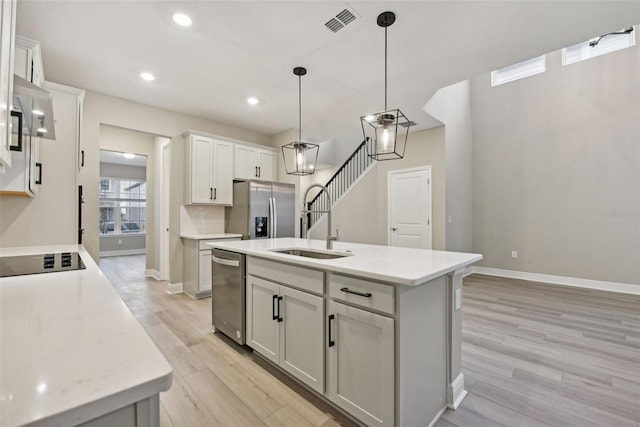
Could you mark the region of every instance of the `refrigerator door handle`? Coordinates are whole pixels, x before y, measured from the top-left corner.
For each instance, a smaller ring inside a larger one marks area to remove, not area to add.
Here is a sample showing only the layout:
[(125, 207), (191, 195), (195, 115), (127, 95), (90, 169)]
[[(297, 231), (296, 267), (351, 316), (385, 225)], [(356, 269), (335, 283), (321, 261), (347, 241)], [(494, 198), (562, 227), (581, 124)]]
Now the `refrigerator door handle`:
[(268, 237), (271, 238), (273, 237), (273, 214), (274, 216), (273, 207), (273, 198), (269, 197), (269, 207), (268, 228)]
[(272, 198), (273, 202), (273, 207), (272, 226), (273, 224), (272, 231), (272, 237), (275, 238), (277, 237), (277, 218), (278, 214), (277, 209), (276, 198), (274, 197)]

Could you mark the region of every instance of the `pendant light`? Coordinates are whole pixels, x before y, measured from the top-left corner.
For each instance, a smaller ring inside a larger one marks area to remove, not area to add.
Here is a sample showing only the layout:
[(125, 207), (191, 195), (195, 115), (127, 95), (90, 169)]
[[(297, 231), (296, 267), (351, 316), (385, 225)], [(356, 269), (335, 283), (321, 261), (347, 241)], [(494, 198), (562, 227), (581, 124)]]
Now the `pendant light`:
[(303, 67), (294, 67), (293, 74), (299, 77), (299, 124), (298, 128), (299, 132), (298, 140), (292, 142), (281, 147), (286, 170), (287, 174), (294, 175), (309, 175), (314, 173), (319, 149), (319, 145), (302, 141), (301, 134), (301, 77), (306, 74), (307, 70)]
[(361, 122), (364, 138), (367, 142), (367, 150), (368, 156), (376, 160), (390, 160), (403, 158), (408, 134), (408, 129), (412, 124), (399, 109), (387, 110), (387, 28), (395, 22), (395, 13), (387, 11), (380, 14), (377, 18), (377, 25), (385, 29), (385, 43), (384, 47), (385, 55), (385, 80), (384, 84), (385, 98), (385, 111), (375, 114), (371, 114), (361, 117)]

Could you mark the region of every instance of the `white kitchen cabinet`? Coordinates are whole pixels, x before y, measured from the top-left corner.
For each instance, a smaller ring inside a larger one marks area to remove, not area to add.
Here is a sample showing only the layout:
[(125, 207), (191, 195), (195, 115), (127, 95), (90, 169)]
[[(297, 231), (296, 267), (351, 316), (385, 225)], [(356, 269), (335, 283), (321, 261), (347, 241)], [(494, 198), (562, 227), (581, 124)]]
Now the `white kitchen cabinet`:
[(187, 134), (185, 144), (187, 149), (185, 153), (186, 187), (186, 204), (223, 205), (232, 205), (233, 199), (233, 168), (234, 144), (230, 142), (219, 140), (204, 136), (192, 134)]
[(13, 102), (13, 82), (15, 26), (17, 0), (1, 0), (0, 7), (0, 173), (12, 165), (12, 153), (10, 149), (11, 141), (11, 106)]
[(0, 195), (5, 196), (34, 197), (38, 192), (38, 187), (42, 182), (42, 163), (39, 162), (39, 152), (40, 142), (39, 138), (24, 134), (22, 144), (22, 151), (12, 151), (12, 167), (6, 169), (4, 173), (0, 176)]
[(276, 154), (273, 150), (269, 150), (247, 145), (236, 144), (235, 149), (235, 178), (238, 179), (274, 181), (276, 177), (277, 166)]
[(318, 296), (249, 275), (247, 279), (247, 343), (256, 351), (320, 394), (324, 392), (324, 364), (323, 333), (324, 299)]
[(45, 79), (44, 75), (41, 48), (40, 43), (22, 36), (16, 35), (15, 40), (14, 67), (14, 74), (19, 76), (28, 81), (42, 88)]
[(211, 247), (206, 243), (225, 241), (240, 240), (240, 237), (221, 238), (211, 239), (195, 239), (183, 237), (183, 291), (194, 298), (203, 298), (211, 296), (212, 280), (212, 272)]
[(393, 426), (395, 421), (394, 406), (394, 368), (394, 320), (390, 318), (333, 301), (330, 301), (328, 312), (328, 360), (327, 369), (328, 397), (333, 402), (370, 426)]

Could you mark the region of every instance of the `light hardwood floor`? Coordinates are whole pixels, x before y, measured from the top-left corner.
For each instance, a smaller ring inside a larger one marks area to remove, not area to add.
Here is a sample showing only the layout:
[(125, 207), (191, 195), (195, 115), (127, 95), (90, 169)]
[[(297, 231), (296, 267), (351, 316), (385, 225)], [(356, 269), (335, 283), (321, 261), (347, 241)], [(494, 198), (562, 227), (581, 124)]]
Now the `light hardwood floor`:
[[(579, 289), (477, 275), (465, 278), (463, 310), (463, 370), (468, 395), (456, 411), (446, 410), (436, 427), (531, 426), (640, 426), (640, 298), (635, 296)], [(184, 294), (170, 295), (165, 292), (166, 283), (143, 278), (144, 256), (101, 258), (100, 266), (128, 306), (174, 367), (174, 384), (168, 392), (161, 394), (161, 425), (166, 426), (355, 426), (353, 422), (247, 350), (222, 336), (210, 334), (210, 299), (194, 300)]]

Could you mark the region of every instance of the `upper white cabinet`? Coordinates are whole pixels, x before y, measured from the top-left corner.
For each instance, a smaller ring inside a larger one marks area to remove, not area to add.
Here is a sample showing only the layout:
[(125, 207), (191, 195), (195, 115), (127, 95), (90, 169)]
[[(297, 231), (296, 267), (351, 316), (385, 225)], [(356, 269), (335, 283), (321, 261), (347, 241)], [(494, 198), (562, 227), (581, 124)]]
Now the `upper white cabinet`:
[(19, 76), (28, 81), (38, 86), (42, 86), (44, 82), (44, 75), (40, 43), (22, 36), (16, 35), (15, 40), (14, 67), (14, 74)]
[(188, 134), (185, 138), (186, 151), (185, 158), (186, 204), (225, 205), (231, 205), (233, 201), (233, 167), (234, 143), (218, 140), (200, 135)]
[(263, 149), (247, 145), (236, 144), (235, 149), (235, 179), (275, 181), (276, 176), (277, 166), (276, 154), (273, 150)]
[(11, 109), (13, 94), (13, 74), (15, 22), (17, 0), (1, 0), (0, 13), (0, 172), (11, 165)]

